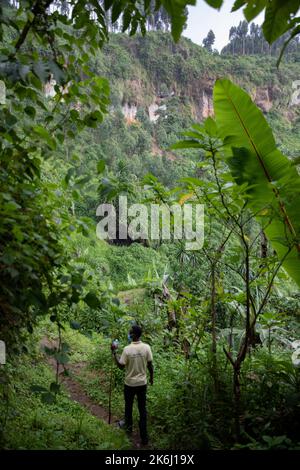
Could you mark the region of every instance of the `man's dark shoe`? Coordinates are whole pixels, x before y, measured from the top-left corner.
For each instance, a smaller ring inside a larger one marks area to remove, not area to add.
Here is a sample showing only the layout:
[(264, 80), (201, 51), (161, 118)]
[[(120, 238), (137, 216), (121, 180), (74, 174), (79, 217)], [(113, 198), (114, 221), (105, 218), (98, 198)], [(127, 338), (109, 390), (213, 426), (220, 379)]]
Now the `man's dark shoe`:
[(130, 428), (127, 427), (125, 422), (124, 420), (120, 420), (118, 423), (119, 428), (123, 429), (124, 430), (126, 431), (124, 432), (131, 434), (132, 432), (132, 428), (128, 427)]
[(142, 442), (143, 447), (144, 446), (148, 445), (148, 439), (142, 439), (141, 444)]

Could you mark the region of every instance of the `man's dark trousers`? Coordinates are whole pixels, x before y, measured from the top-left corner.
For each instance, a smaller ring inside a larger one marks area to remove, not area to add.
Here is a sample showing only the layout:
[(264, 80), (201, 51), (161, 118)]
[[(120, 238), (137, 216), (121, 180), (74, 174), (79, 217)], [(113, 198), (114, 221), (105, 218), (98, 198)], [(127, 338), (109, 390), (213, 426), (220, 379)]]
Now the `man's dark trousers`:
[(143, 443), (148, 443), (147, 426), (146, 396), (147, 385), (133, 387), (125, 384), (124, 387), (125, 409), (125, 426), (128, 432), (132, 432), (132, 412), (134, 399), (135, 395), (137, 396), (140, 419), (139, 422), (140, 436)]

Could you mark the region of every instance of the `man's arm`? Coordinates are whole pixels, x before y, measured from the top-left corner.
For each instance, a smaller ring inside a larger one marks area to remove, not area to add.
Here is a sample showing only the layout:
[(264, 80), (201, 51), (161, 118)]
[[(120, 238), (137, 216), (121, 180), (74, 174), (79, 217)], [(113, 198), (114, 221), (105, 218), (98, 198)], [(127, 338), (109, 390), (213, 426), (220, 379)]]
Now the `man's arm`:
[(147, 363), (147, 367), (149, 371), (150, 375), (150, 384), (153, 385), (153, 378), (154, 370), (152, 361), (150, 361)]
[(121, 363), (119, 358), (115, 350), (113, 351), (112, 351), (114, 358), (115, 362), (119, 369), (124, 369), (125, 367), (126, 366), (122, 363)]

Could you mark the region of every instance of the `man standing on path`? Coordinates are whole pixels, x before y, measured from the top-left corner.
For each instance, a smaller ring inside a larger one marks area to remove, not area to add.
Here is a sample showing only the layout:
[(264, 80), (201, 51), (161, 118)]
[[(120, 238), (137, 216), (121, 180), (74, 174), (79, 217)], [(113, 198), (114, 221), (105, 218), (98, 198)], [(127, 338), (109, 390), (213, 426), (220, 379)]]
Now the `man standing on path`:
[(147, 367), (150, 374), (150, 384), (153, 385), (153, 366), (152, 362), (153, 358), (150, 346), (140, 340), (142, 332), (140, 326), (134, 325), (129, 332), (129, 336), (131, 340), (131, 344), (125, 347), (120, 358), (117, 356), (116, 351), (117, 348), (113, 343), (111, 347), (114, 358), (117, 365), (120, 369), (125, 369), (125, 383), (124, 387), (125, 409), (125, 427), (128, 433), (132, 433), (132, 413), (134, 398), (137, 394), (139, 414), (140, 418), (139, 423), (140, 435), (143, 446), (148, 444), (147, 423), (146, 398), (147, 384)]

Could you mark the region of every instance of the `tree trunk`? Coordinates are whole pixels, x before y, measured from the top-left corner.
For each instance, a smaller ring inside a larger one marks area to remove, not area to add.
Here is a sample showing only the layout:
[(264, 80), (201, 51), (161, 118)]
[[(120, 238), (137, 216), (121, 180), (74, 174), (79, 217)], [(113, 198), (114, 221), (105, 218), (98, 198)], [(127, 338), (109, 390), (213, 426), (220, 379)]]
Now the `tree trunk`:
[(234, 415), (235, 433), (236, 441), (239, 442), (240, 440), (240, 364), (236, 364), (234, 367), (234, 378), (233, 376), (234, 381), (233, 385), (234, 399)]
[(263, 259), (267, 258), (268, 252), (268, 244), (266, 236), (263, 230), (260, 232), (261, 246), (261, 258)]
[(214, 389), (216, 395), (219, 389), (218, 373), (217, 366), (217, 349), (216, 326), (216, 263), (212, 261), (211, 266), (211, 309), (212, 331), (212, 372), (214, 384)]
[(216, 289), (215, 282), (216, 284), (215, 273), (215, 267), (216, 269), (215, 263), (212, 263), (211, 268), (211, 309), (212, 329), (212, 351), (215, 356), (216, 352), (216, 303)]

